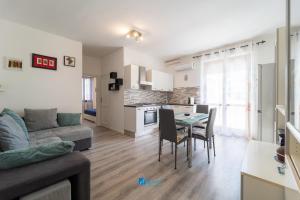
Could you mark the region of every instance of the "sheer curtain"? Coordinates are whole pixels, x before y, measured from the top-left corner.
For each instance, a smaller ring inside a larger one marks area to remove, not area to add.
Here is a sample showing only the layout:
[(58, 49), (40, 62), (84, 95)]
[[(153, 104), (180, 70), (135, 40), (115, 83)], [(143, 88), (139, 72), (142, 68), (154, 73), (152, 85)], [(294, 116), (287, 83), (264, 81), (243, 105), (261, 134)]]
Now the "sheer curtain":
[(226, 49), (222, 49), (207, 53), (203, 56), (197, 62), (201, 69), (201, 73), (200, 100), (202, 104), (207, 104), (211, 107), (217, 107), (217, 116), (215, 124), (216, 134), (220, 134), (228, 136), (234, 136), (252, 138), (256, 129), (254, 128), (255, 124), (255, 107), (254, 93), (255, 87), (253, 87), (255, 79), (253, 74), (254, 70), (252, 64), (252, 44), (250, 43), (239, 45)]

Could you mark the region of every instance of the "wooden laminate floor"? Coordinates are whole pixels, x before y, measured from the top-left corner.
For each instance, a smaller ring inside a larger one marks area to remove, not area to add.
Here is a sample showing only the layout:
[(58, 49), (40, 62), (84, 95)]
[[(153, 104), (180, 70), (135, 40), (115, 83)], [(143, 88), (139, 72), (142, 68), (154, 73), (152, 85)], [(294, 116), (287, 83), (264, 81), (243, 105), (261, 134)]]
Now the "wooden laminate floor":
[[(186, 157), (186, 148), (181, 144), (178, 148), (178, 155), (177, 170), (174, 170), (174, 155), (171, 154), (171, 148), (169, 142), (164, 142), (161, 162), (158, 162), (158, 139), (156, 134), (144, 136), (136, 139), (125, 136), (105, 128), (93, 126), (94, 132), (94, 137), (93, 146), (90, 150), (82, 152), (91, 160), (91, 195), (93, 200), (103, 199), (106, 200), (117, 200), (121, 199), (128, 200), (150, 200), (154, 199), (161, 200), (193, 199), (210, 200), (236, 200), (240, 199), (240, 172), (242, 161), (248, 142), (242, 139), (220, 136), (216, 136), (216, 157), (211, 159), (211, 163), (207, 164), (207, 154), (202, 141), (197, 140), (197, 151), (193, 153), (193, 164), (192, 168), (188, 168)], [(153, 181), (153, 185), (145, 186), (141, 186), (136, 182), (140, 176)]]

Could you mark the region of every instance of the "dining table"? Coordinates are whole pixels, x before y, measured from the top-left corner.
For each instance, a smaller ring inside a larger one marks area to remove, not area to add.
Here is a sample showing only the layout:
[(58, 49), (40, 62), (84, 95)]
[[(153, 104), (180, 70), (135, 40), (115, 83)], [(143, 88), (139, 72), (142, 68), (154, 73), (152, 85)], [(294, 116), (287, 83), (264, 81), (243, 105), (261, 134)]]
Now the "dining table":
[(184, 126), (188, 128), (188, 166), (191, 167), (192, 167), (192, 135), (193, 127), (194, 125), (199, 123), (200, 122), (204, 123), (205, 122), (208, 120), (209, 115), (204, 113), (175, 113), (175, 121), (177, 125), (179, 125)]

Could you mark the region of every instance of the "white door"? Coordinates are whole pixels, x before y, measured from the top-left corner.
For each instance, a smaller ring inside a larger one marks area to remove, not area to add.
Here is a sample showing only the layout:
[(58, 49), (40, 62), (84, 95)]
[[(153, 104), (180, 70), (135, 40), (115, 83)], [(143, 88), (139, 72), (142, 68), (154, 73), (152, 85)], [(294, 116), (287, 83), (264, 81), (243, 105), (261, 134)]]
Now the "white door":
[(107, 73), (106, 75), (102, 75), (101, 77), (100, 94), (101, 92), (100, 103), (100, 113), (101, 111), (100, 122), (101, 126), (108, 127), (109, 111), (108, 113), (109, 100), (108, 96), (109, 92), (108, 93), (109, 76)]
[(274, 128), (275, 94), (275, 64), (273, 63), (271, 64), (267, 64), (259, 65), (258, 74), (259, 79), (258, 84), (258, 138), (262, 141), (270, 142), (274, 142)]

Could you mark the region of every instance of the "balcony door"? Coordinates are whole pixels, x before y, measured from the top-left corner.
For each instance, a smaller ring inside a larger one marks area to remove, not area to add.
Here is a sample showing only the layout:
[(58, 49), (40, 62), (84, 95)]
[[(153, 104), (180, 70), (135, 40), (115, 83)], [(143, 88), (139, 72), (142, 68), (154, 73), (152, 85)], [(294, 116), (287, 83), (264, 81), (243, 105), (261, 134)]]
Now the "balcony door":
[(250, 120), (249, 107), (249, 100), (250, 90), (249, 86), (250, 82), (251, 57), (249, 53), (236, 56), (231, 56), (219, 58), (212, 60), (203, 61), (202, 65), (201, 88), (202, 93), (201, 97), (202, 103), (207, 104), (211, 107), (217, 107), (216, 132), (223, 135), (234, 136), (248, 137)]

